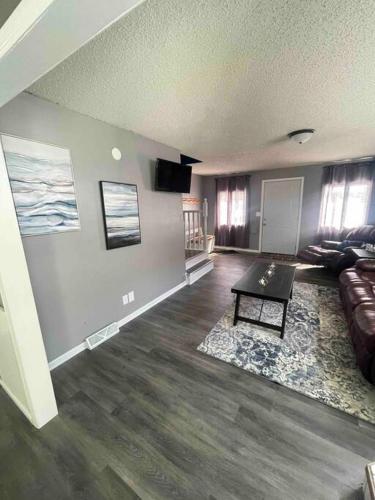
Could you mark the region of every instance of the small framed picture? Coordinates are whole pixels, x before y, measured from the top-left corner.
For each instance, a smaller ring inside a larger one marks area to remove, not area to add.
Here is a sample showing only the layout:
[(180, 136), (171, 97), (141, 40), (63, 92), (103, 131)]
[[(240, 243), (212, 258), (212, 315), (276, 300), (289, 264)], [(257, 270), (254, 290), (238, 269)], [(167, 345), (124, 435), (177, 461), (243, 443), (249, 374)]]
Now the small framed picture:
[(141, 237), (139, 211), (137, 185), (131, 184), (105, 181), (101, 181), (100, 184), (106, 242), (106, 246), (108, 250), (142, 243), (141, 242)]

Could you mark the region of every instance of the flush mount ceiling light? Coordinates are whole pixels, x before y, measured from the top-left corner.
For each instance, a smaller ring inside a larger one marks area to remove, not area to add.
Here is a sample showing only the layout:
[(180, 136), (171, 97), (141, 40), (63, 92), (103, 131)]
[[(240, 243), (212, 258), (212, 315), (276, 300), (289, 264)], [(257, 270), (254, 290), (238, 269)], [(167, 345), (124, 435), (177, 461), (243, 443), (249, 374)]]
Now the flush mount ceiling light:
[(310, 140), (315, 131), (314, 129), (301, 129), (289, 133), (288, 136), (291, 139), (300, 144), (302, 144)]
[(112, 150), (112, 157), (116, 160), (118, 161), (121, 160), (122, 156), (122, 154), (120, 150), (118, 148), (114, 147)]

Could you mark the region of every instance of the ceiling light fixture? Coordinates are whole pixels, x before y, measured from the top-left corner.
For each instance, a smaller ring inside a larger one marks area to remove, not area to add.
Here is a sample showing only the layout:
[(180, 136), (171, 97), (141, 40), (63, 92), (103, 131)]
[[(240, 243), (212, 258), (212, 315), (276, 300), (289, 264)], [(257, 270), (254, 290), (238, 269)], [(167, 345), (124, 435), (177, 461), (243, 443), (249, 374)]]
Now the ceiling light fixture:
[(315, 131), (314, 129), (301, 129), (289, 133), (288, 136), (291, 139), (300, 144), (302, 144), (310, 140)]

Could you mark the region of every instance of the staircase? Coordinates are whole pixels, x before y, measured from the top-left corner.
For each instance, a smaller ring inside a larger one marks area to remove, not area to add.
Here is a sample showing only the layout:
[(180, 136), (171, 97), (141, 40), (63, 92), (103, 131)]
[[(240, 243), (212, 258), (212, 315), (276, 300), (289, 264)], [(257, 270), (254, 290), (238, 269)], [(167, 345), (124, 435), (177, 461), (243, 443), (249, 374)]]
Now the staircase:
[(185, 266), (186, 284), (191, 285), (197, 281), (203, 276), (208, 273), (214, 268), (214, 264), (212, 260), (208, 256), (207, 252), (202, 251), (198, 253), (193, 257), (189, 257), (185, 262)]
[(196, 210), (184, 210), (183, 215), (185, 234), (185, 258), (186, 280), (188, 285), (191, 285), (214, 268), (213, 261), (209, 258), (208, 253), (207, 219), (208, 211), (208, 206), (206, 198), (203, 203), (203, 207)]
[(196, 255), (185, 260), (186, 278), (187, 284), (191, 285), (213, 269), (214, 267), (213, 261), (208, 257), (208, 253), (205, 251), (201, 251)]

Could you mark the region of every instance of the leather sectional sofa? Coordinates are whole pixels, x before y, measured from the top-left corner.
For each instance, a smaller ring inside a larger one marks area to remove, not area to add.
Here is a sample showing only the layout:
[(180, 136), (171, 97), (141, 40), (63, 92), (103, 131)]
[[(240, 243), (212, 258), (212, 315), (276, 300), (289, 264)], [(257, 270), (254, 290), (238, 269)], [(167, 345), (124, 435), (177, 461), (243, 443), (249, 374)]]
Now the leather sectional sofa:
[(346, 316), (358, 364), (365, 378), (375, 384), (375, 259), (358, 259), (354, 267), (344, 270), (340, 275), (339, 279), (340, 285), (340, 292), (343, 303)]
[(302, 260), (315, 265), (322, 265), (339, 274), (342, 270), (354, 265), (355, 258), (350, 249), (354, 247), (359, 248), (368, 243), (375, 243), (375, 225), (365, 225), (353, 230), (343, 232), (341, 237), (343, 241), (322, 241), (320, 245), (311, 245), (299, 252), (298, 257)]

